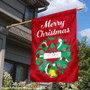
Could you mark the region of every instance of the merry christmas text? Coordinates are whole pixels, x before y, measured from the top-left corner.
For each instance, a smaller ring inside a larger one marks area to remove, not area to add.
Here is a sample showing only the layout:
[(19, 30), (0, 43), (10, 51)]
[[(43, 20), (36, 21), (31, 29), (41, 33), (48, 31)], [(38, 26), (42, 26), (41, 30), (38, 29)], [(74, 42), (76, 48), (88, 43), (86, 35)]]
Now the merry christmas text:
[(43, 30), (39, 30), (37, 33), (37, 36), (38, 38), (47, 36), (51, 36), (60, 34), (69, 33), (70, 31), (68, 27), (67, 29), (59, 30), (54, 29), (54, 30), (49, 29), (49, 31), (47, 32)]
[[(70, 32), (69, 27), (64, 29), (65, 21), (64, 20), (62, 21), (57, 21), (59, 20), (52, 22), (54, 21), (48, 20), (46, 20), (44, 24), (40, 26), (41, 29), (37, 32), (37, 36), (38, 38), (43, 37), (56, 35), (60, 34), (69, 33)], [(60, 29), (59, 30), (55, 29), (58, 27), (58, 25)], [(47, 29), (47, 31), (44, 30)], [(52, 29), (52, 27), (53, 27), (53, 28)], [(50, 28), (51, 28), (51, 29), (50, 30)], [(55, 28), (55, 27), (56, 27), (56, 28)]]
[(65, 23), (65, 21), (56, 21), (52, 22), (51, 20), (47, 20), (49, 21), (45, 21), (44, 25), (41, 25), (41, 29), (48, 28), (56, 26), (60, 26), (60, 28), (63, 28)]

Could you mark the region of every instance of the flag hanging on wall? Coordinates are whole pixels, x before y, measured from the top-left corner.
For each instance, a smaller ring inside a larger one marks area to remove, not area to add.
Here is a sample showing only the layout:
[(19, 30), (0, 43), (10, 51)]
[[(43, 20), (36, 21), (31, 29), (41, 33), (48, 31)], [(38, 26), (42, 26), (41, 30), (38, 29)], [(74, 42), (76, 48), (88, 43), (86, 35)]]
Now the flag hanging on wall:
[(32, 81), (39, 82), (73, 82), (78, 80), (78, 59), (77, 54), (76, 37), (76, 31), (77, 33), (76, 24), (76, 9), (71, 9), (73, 10), (69, 10), (53, 14), (42, 17), (35, 19), (32, 20), (32, 52), (31, 57), (30, 74), (30, 78)]

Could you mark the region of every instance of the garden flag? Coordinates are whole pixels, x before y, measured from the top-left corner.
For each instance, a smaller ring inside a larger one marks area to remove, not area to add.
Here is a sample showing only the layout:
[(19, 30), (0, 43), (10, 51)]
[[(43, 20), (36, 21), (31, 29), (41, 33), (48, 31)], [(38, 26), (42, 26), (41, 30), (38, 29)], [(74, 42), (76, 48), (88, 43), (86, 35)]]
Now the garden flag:
[(78, 60), (77, 53), (76, 36), (76, 31), (77, 33), (76, 24), (76, 9), (71, 9), (73, 10), (69, 10), (53, 14), (42, 17), (35, 19), (32, 20), (32, 52), (31, 57), (30, 74), (30, 78), (32, 81), (39, 82), (73, 82), (78, 80)]

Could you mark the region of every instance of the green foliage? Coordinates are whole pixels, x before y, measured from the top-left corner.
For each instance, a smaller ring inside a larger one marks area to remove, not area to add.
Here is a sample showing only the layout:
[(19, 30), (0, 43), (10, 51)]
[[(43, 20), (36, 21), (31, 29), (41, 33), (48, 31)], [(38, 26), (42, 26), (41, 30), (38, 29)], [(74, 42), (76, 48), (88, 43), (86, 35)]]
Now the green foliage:
[[(52, 90), (62, 90), (62, 85), (61, 85), (57, 82), (53, 82), (52, 86)], [(64, 85), (63, 84), (64, 87), (63, 88), (66, 86)]]
[(37, 87), (39, 83), (35, 82), (31, 82), (30, 84), (26, 84), (26, 81), (21, 82), (17, 83), (18, 82), (13, 82), (12, 78), (10, 74), (6, 72), (4, 72), (3, 75), (3, 85), (2, 90), (35, 90)]
[(84, 90), (89, 90), (90, 86), (89, 83), (90, 85), (90, 46), (88, 46), (86, 41), (86, 37), (82, 40), (80, 41), (82, 42), (78, 41), (77, 40), (78, 52), (79, 66), (79, 77), (81, 77), (81, 80), (77, 83), (79, 84), (78, 87), (79, 89)]
[(3, 75), (3, 86), (6, 87), (12, 87), (13, 82), (12, 78), (10, 74), (6, 72), (4, 72)]
[(86, 36), (82, 41), (81, 39), (81, 43), (78, 39), (77, 41), (77, 45), (78, 55), (78, 60), (80, 61), (88, 59), (90, 56), (90, 46), (87, 45)]

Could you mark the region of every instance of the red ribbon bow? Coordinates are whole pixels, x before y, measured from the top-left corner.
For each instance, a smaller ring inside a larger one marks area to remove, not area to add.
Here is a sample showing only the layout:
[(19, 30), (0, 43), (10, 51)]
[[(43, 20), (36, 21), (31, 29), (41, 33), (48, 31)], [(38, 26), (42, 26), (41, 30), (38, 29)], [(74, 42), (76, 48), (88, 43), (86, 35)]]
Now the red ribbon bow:
[(57, 49), (56, 43), (57, 45), (58, 43), (58, 39), (56, 38), (53, 40), (51, 40), (47, 39), (47, 46), (48, 46), (47, 50), (50, 50), (50, 47), (51, 43), (54, 43), (56, 51)]

